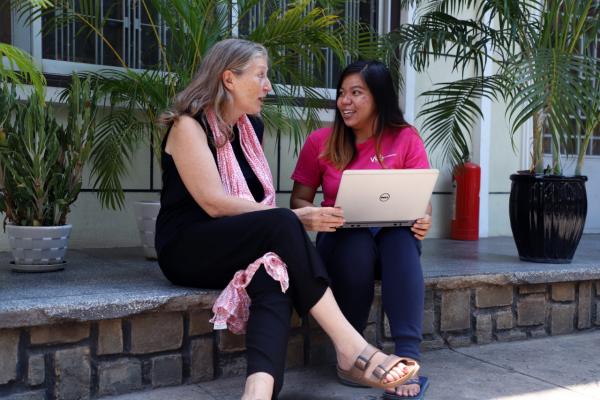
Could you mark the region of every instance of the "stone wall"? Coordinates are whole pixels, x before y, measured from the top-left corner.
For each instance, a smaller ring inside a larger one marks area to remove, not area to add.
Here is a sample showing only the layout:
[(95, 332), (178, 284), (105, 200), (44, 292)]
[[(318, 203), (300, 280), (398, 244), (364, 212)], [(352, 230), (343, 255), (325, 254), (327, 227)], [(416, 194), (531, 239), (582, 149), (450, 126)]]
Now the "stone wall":
[[(243, 374), (245, 370), (244, 336), (237, 336), (224, 331), (213, 332), (208, 309), (199, 308), (142, 314), (119, 319), (68, 323), (0, 330), (0, 397), (13, 400), (72, 399), (87, 399), (144, 389), (189, 383)], [(468, 288), (444, 289), (429, 286), (426, 293), (423, 350), (450, 346), (463, 346), (570, 333), (597, 328), (600, 324), (600, 280), (533, 285), (479, 286)], [(313, 321), (294, 316), (288, 349), (287, 367), (330, 362), (336, 358), (329, 340)], [(381, 312), (379, 289), (365, 334), (369, 340), (389, 350), (392, 346), (388, 322)]]

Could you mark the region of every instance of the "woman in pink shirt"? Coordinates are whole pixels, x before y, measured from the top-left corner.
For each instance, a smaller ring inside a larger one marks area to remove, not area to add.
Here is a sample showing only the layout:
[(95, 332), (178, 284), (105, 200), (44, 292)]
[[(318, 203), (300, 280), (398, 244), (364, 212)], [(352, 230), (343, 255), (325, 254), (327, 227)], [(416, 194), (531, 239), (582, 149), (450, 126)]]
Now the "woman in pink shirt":
[[(382, 169), (429, 168), (426, 151), (418, 132), (404, 120), (391, 74), (384, 64), (376, 61), (358, 61), (347, 66), (340, 78), (337, 89), (337, 107), (333, 127), (319, 129), (311, 133), (302, 149), (292, 177), (294, 184), (291, 200), (291, 208), (312, 207), (317, 189), (321, 186), (324, 198), (321, 207), (334, 207), (342, 172), (347, 169)], [(317, 248), (326, 264), (334, 294), (345, 316), (360, 333), (365, 329), (374, 294), (374, 280), (380, 276), (382, 283), (382, 298), (384, 310), (389, 319), (396, 355), (418, 361), (424, 305), (424, 282), (420, 261), (421, 247), (420, 242), (426, 235), (431, 225), (431, 205), (425, 217), (416, 221), (412, 228), (360, 228), (336, 230), (337, 226), (318, 225), (310, 229), (318, 231)], [(422, 376), (385, 392), (384, 398), (394, 399), (417, 397), (426, 388), (427, 380)], [(351, 384), (356, 382), (341, 379), (342, 383)], [(343, 216), (343, 209), (336, 214)]]

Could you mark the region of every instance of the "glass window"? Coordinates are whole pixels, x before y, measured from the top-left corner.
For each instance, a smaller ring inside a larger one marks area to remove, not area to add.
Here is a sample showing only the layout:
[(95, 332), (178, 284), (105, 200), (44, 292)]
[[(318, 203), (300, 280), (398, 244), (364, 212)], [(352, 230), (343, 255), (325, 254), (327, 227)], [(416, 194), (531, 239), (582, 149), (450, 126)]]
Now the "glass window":
[[(124, 64), (132, 68), (151, 68), (159, 63), (158, 37), (166, 39), (165, 31), (161, 28), (157, 12), (146, 2), (147, 9), (143, 7), (142, 2), (134, 0), (98, 0), (90, 3), (73, 0), (63, 8), (56, 7), (42, 18), (44, 26), (54, 26), (46, 32), (42, 41), (43, 58), (103, 65), (120, 66)], [(74, 11), (82, 15), (84, 20), (70, 20), (65, 24), (52, 24)], [(86, 9), (81, 8), (83, 4), (92, 4), (94, 8)]]
[(11, 16), (10, 7), (8, 7), (9, 3), (4, 1), (0, 8), (0, 42), (7, 43), (11, 43)]
[[(569, 140), (559, 146), (561, 154), (569, 153), (570, 154), (576, 154), (579, 148), (577, 139), (579, 138), (579, 145), (583, 144), (583, 132), (578, 129), (573, 122)], [(583, 53), (585, 52), (592, 57), (598, 58), (600, 55), (600, 35), (596, 35), (594, 39), (595, 40), (587, 41), (589, 44), (586, 50), (584, 44), (585, 38), (582, 38), (579, 50)], [(597, 127), (591, 137), (586, 153), (587, 156), (600, 156), (600, 127)], [(543, 150), (545, 154), (552, 155), (552, 150), (550, 145), (551, 137), (550, 132), (545, 131), (543, 137)], [(596, 10), (600, 9), (600, 2), (598, 2)]]
[[(379, 26), (380, 8), (380, 0), (346, 0), (343, 9), (337, 10), (338, 15), (341, 15), (344, 21), (352, 23), (359, 22), (368, 26), (376, 32), (382, 32)], [(288, 1), (284, 0), (272, 1), (274, 0), (262, 0), (246, 15), (242, 16), (239, 22), (239, 33), (241, 37), (247, 35), (268, 19), (276, 7), (284, 9), (287, 7)], [(324, 47), (323, 52), (325, 60), (324, 69), (319, 71), (312, 71), (313, 75), (321, 87), (334, 88), (343, 67), (340, 63), (338, 58), (328, 49)], [(400, 20), (400, 8), (397, 4), (390, 8), (390, 27), (398, 27)], [(304, 60), (299, 62), (299, 68), (306, 68), (310, 70), (314, 68), (309, 61)], [(274, 81), (280, 83), (285, 83), (282, 77), (278, 77), (274, 74)], [(345, 60), (344, 65), (351, 61), (349, 58)], [(387, 3), (382, 0), (382, 4)]]

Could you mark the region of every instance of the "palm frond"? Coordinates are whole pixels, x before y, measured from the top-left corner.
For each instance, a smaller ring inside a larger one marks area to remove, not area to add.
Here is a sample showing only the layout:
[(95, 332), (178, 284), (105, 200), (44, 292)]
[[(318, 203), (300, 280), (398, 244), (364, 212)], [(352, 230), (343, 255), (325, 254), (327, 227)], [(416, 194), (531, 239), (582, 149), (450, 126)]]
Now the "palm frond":
[[(0, 61), (0, 76), (2, 80), (18, 84), (22, 84), (29, 83), (33, 85), (36, 91), (40, 94), (44, 92), (44, 88), (46, 81), (43, 75), (36, 66), (34, 60), (29, 54), (14, 46), (0, 42), (0, 60), (5, 59), (8, 65)], [(39, 96), (39, 100), (43, 101), (43, 96)]]
[(417, 117), (423, 120), (422, 130), (425, 134), (425, 143), (432, 150), (440, 149), (442, 161), (449, 161), (451, 165), (467, 161), (470, 153), (470, 133), (478, 118), (483, 117), (478, 101), (481, 97), (497, 100), (502, 97), (505, 90), (506, 82), (500, 74), (491, 76), (468, 78), (452, 82), (440, 84), (438, 88), (422, 93), (427, 99)]

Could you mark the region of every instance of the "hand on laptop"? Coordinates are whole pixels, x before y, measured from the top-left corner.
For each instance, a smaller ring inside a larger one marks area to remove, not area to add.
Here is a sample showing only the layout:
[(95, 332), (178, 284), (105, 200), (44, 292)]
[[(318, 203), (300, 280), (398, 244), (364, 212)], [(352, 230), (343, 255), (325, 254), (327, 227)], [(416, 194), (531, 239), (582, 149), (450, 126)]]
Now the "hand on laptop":
[(417, 219), (411, 228), (412, 232), (413, 232), (415, 237), (419, 240), (423, 240), (427, 234), (431, 226), (431, 218), (432, 218), (430, 214), (426, 214), (424, 218)]
[(333, 232), (344, 224), (343, 211), (340, 207), (303, 207), (293, 210), (297, 215), (307, 231), (326, 232)]

